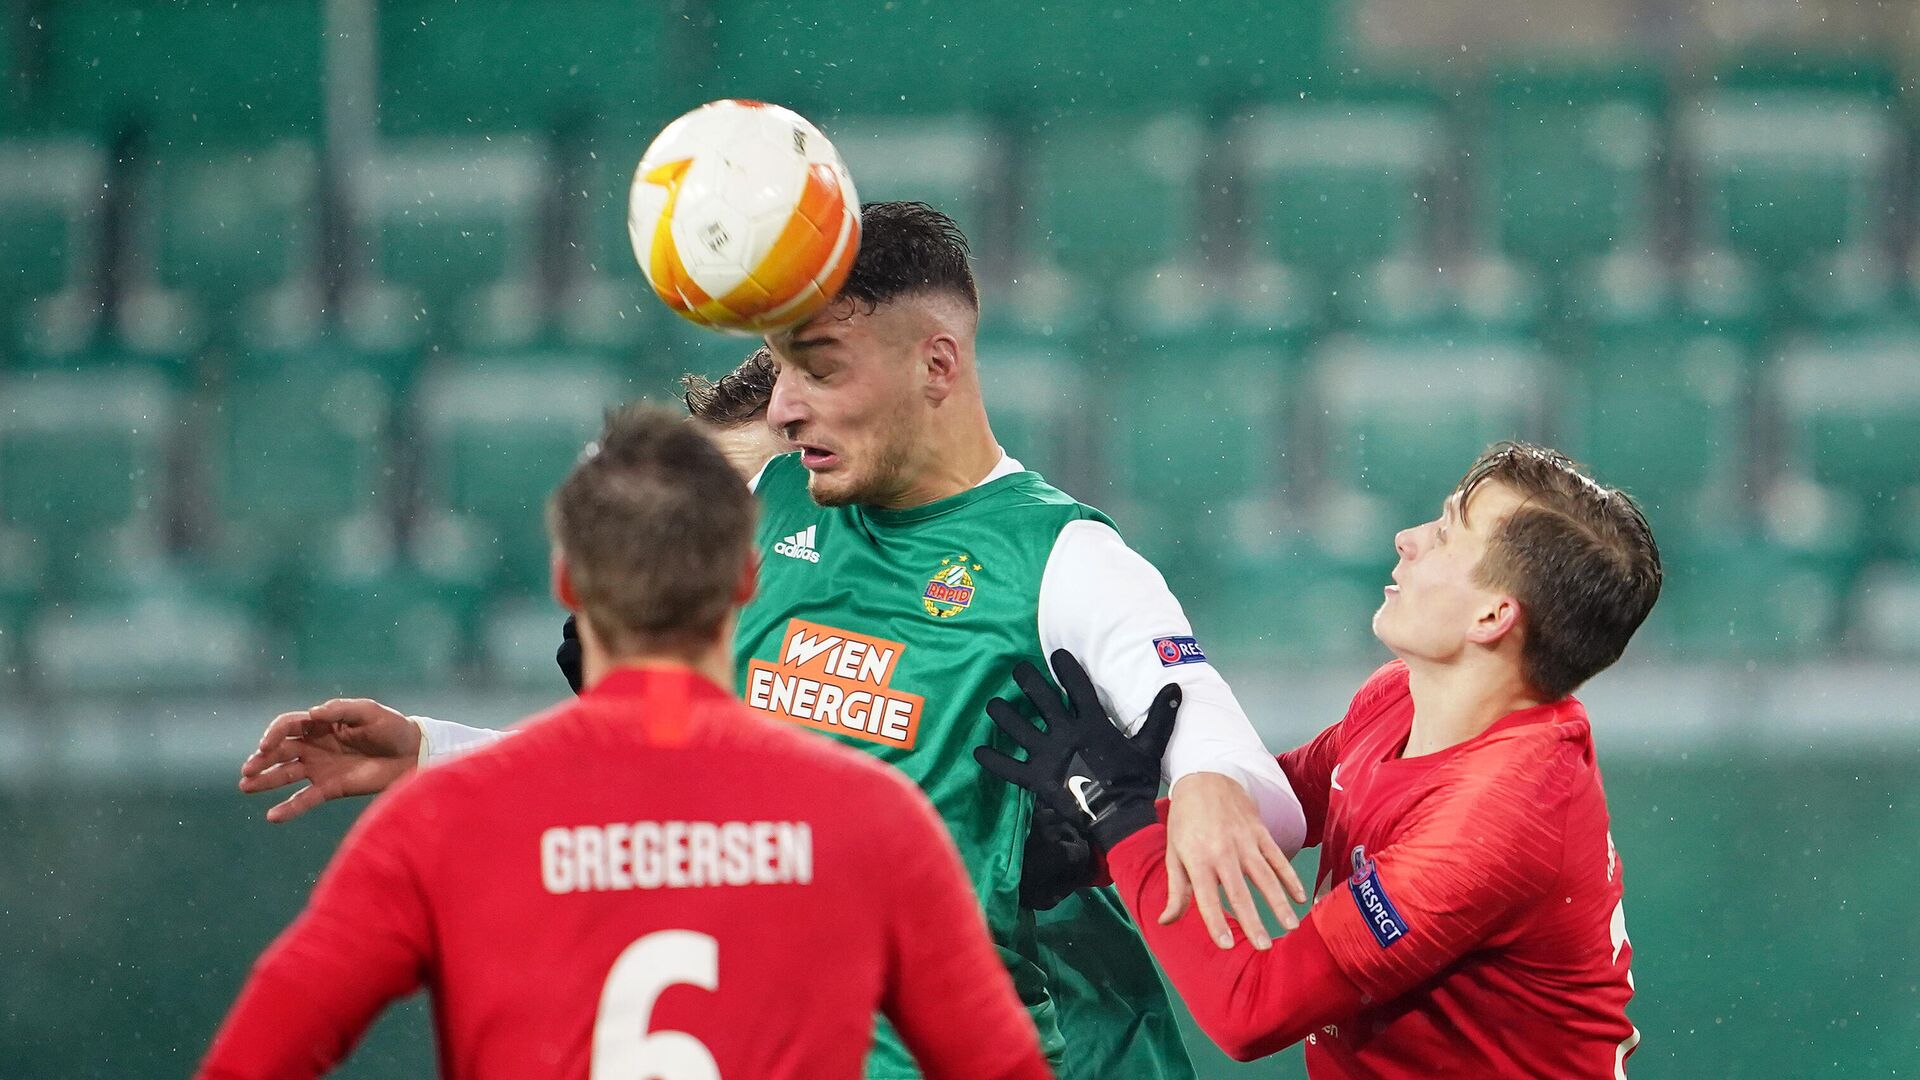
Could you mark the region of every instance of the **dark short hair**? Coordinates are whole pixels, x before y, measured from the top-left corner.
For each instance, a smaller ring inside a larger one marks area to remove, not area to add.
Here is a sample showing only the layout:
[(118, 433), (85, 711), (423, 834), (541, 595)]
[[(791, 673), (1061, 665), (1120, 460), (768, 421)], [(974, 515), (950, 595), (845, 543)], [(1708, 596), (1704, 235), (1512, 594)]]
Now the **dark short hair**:
[(854, 300), (870, 310), (904, 296), (933, 292), (956, 296), (977, 312), (979, 305), (978, 289), (970, 266), (970, 251), (967, 239), (952, 218), (924, 202), (894, 202), (863, 203), (860, 247), (854, 265), (835, 297)]
[(689, 417), (720, 427), (733, 427), (759, 418), (768, 407), (776, 376), (770, 351), (762, 346), (749, 355), (739, 366), (716, 381), (697, 374), (682, 375), (683, 398)]
[(582, 616), (615, 655), (699, 647), (718, 634), (732, 607), (735, 587), (751, 553), (755, 509), (744, 482), (713, 442), (672, 412), (642, 403), (609, 410), (602, 435), (588, 447), (547, 503), (549, 538), (564, 555)]
[(1563, 453), (1522, 442), (1502, 442), (1490, 448), (1474, 463), (1457, 486), (1462, 515), (1474, 490), (1487, 481), (1501, 482), (1524, 500), (1496, 529), (1475, 573), (1482, 584), (1514, 594), (1524, 612), (1523, 674), (1534, 691), (1549, 701), (1561, 699), (1617, 660), (1658, 599), (1663, 577), (1660, 555), (1650, 527), (1639, 507), (1623, 492), (1598, 485)]

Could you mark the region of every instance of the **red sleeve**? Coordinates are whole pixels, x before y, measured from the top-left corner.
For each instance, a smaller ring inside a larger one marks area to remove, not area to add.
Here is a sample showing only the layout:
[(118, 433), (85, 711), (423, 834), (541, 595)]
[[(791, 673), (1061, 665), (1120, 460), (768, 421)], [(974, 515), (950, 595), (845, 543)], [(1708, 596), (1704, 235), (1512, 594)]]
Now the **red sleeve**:
[(1324, 730), (1308, 743), (1279, 755), (1277, 759), (1300, 803), (1306, 822), (1306, 832), (1302, 847), (1316, 847), (1322, 842), (1327, 811), (1330, 799), (1330, 778), (1343, 746), (1343, 724), (1336, 723)]
[(1361, 1007), (1360, 991), (1341, 973), (1319, 936), (1311, 913), (1298, 929), (1278, 938), (1269, 951), (1257, 951), (1236, 931), (1236, 946), (1225, 951), (1212, 942), (1195, 910), (1190, 910), (1172, 925), (1160, 925), (1157, 917), (1167, 900), (1164, 826), (1152, 826), (1121, 842), (1108, 856), (1121, 895), (1152, 951), (1202, 1030), (1229, 1056), (1242, 1062), (1279, 1052), (1320, 1027), (1353, 1016)]
[(1581, 759), (1549, 728), (1509, 738), (1500, 756), (1479, 761), (1472, 772), (1452, 775), (1411, 807), (1390, 843), (1355, 866), (1350, 877), (1323, 895), (1313, 910), (1323, 939), (1342, 972), (1375, 1001), (1387, 1001), (1432, 977), (1474, 948), (1549, 888), (1560, 872), (1566, 802)]
[(385, 1004), (420, 987), (431, 950), (426, 904), (416, 875), (402, 852), (407, 819), (394, 804), (401, 791), (394, 791), (364, 812), (317, 883), (306, 909), (262, 956), (217, 1035), (197, 1076), (210, 1080), (318, 1077), (346, 1056)]
[(879, 820), (892, 819), (890, 854), (881, 879), (896, 883), (890, 915), (892, 968), (882, 1009), (929, 1080), (1049, 1080), (1053, 1075), (1043, 1056), (1032, 1020), (1020, 1002), (1010, 976), (990, 938), (983, 912), (967, 879), (957, 850), (926, 796), (903, 779), (898, 783), (898, 797)]

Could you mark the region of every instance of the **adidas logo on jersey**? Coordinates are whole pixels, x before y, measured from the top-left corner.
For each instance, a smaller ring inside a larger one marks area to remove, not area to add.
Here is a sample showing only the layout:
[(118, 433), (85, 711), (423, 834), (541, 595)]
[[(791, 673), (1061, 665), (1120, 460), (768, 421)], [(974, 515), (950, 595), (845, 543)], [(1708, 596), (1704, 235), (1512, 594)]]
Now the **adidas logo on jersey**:
[(820, 560), (820, 554), (816, 547), (816, 539), (817, 525), (810, 525), (805, 529), (790, 535), (775, 544), (773, 550), (777, 554), (817, 564)]

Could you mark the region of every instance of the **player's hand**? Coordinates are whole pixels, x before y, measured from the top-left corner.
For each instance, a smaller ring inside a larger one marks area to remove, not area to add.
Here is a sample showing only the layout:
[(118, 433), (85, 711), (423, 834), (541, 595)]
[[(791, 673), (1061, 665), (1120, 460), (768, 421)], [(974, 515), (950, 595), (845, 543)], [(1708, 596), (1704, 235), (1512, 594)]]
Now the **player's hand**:
[(578, 635), (575, 615), (569, 614), (563, 626), (563, 639), (556, 651), (556, 662), (571, 689), (577, 694), (581, 693), (583, 680), (582, 659), (582, 646)]
[(1031, 825), (1024, 848), (1023, 865), (1018, 894), (1021, 906), (1033, 910), (1050, 910), (1074, 892), (1092, 884), (1094, 864), (1090, 838), (1077, 820), (1061, 813), (1043, 800), (1035, 799)]
[(1020, 761), (990, 746), (975, 747), (974, 756), (984, 769), (1031, 791), (1063, 815), (1085, 822), (1093, 842), (1106, 851), (1134, 833), (1158, 821), (1154, 803), (1159, 786), (1162, 757), (1173, 727), (1182, 691), (1176, 683), (1161, 689), (1137, 735), (1129, 738), (1108, 717), (1086, 672), (1069, 651), (1057, 649), (1050, 658), (1056, 678), (1067, 696), (1065, 702), (1034, 665), (1022, 660), (1013, 671), (1014, 679), (1045, 724), (1039, 728), (1009, 701), (995, 698), (986, 707), (992, 721), (1028, 754)]
[(1306, 892), (1285, 855), (1263, 824), (1252, 798), (1240, 783), (1222, 774), (1200, 772), (1182, 777), (1172, 788), (1168, 824), (1168, 905), (1158, 919), (1163, 924), (1173, 923), (1193, 900), (1210, 935), (1221, 948), (1232, 948), (1233, 938), (1221, 904), (1221, 895), (1255, 949), (1270, 949), (1272, 941), (1248, 890), (1249, 881), (1261, 894), (1285, 930), (1296, 929), (1299, 920), (1288, 900), (1305, 904)]
[(372, 794), (383, 790), (416, 766), (421, 734), (415, 724), (398, 712), (370, 699), (333, 699), (311, 709), (281, 714), (266, 729), (255, 752), (242, 764), (239, 789), (252, 794), (306, 781), (307, 785), (267, 811), (267, 820), (277, 823), (291, 820), (326, 801), (347, 796)]

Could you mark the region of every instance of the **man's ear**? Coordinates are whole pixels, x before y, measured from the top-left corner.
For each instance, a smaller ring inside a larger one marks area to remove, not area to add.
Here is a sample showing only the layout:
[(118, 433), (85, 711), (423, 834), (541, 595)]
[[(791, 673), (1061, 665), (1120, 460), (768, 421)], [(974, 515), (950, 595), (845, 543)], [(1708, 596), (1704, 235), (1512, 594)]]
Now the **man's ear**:
[(927, 379), (926, 390), (929, 400), (938, 403), (945, 400), (959, 383), (962, 363), (962, 355), (958, 338), (942, 329), (923, 342), (923, 356)]
[(744, 563), (731, 599), (735, 608), (742, 607), (751, 600), (757, 591), (757, 580), (760, 567), (760, 558), (757, 552), (750, 552)]
[(565, 609), (578, 615), (580, 607), (568, 564), (563, 553), (556, 547), (550, 557), (550, 566), (551, 586), (554, 597)]
[(1469, 642), (1491, 646), (1496, 644), (1518, 629), (1523, 622), (1523, 613), (1518, 600), (1508, 594), (1498, 594), (1482, 610), (1475, 622), (1467, 631), (1466, 638)]

